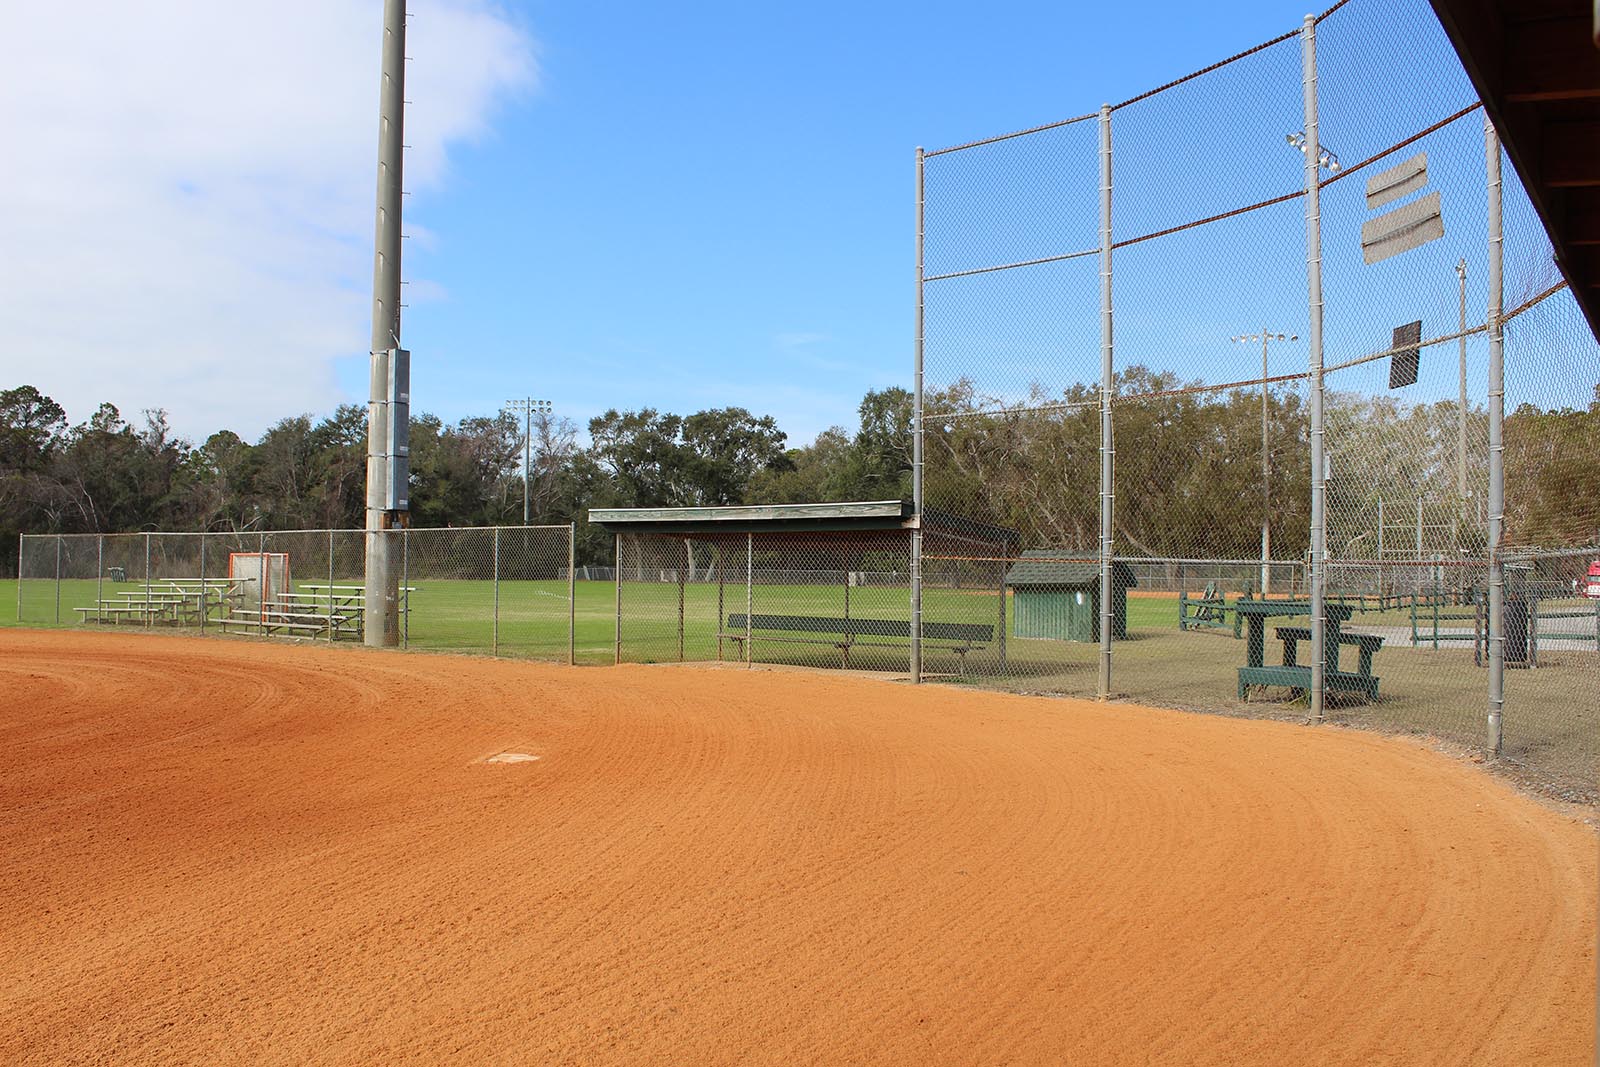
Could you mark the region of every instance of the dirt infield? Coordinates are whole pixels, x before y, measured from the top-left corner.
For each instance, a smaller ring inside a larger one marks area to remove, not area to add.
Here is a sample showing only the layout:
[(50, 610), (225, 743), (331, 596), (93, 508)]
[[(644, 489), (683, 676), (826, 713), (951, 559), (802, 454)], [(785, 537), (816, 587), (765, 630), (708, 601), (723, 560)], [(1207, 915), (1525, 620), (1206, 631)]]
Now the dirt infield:
[[(656, 668), (575, 669), (483, 660), (155, 637), (0, 630), (0, 1063), (1047, 1064), (1588, 1064), (1593, 1043), (1597, 839), (1587, 827), (1514, 794), (1487, 775), (1418, 746), (1361, 733), (808, 674)], [(539, 759), (488, 763), (508, 751)]]

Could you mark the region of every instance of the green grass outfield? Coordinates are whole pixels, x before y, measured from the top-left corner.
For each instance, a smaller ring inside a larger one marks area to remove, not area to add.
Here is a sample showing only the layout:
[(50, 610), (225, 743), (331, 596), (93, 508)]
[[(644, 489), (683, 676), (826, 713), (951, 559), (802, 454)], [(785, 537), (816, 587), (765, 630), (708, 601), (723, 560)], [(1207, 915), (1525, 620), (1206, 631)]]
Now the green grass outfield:
[[(1115, 643), (1113, 683), (1117, 698), (1152, 706), (1288, 718), (1304, 717), (1304, 704), (1258, 696), (1242, 703), (1236, 696), (1236, 671), (1245, 661), (1245, 645), (1227, 632), (1179, 632), (1176, 597), (1134, 596), (1128, 600), (1129, 639)], [(415, 580), (405, 635), (408, 648), (566, 661), (568, 591), (564, 581), (501, 581), (496, 632), (494, 584), (485, 581)], [(1600, 755), (1600, 710), (1592, 697), (1600, 674), (1600, 651), (1541, 652), (1541, 669), (1507, 671), (1504, 749), (1539, 781), (1562, 782), (1576, 799), (1593, 799), (1596, 762)], [(1443, 737), (1472, 747), (1482, 742), (1487, 703), (1487, 671), (1473, 664), (1471, 642), (1453, 642), (1436, 650), (1391, 640), (1375, 657), (1382, 698), (1375, 704), (1331, 704), (1330, 720)], [(996, 641), (961, 656), (940, 642), (926, 642), (924, 665), (928, 674), (958, 683), (998, 684), (1020, 691), (1092, 697), (1096, 687), (1098, 647), (1092, 643), (1012, 638), (1006, 642), (1004, 667)], [(679, 661), (678, 587), (671, 583), (623, 583), (623, 659), (634, 662)], [(741, 662), (743, 648), (717, 622), (746, 609), (744, 585), (725, 586), (719, 614), (717, 585), (698, 583), (685, 587), (682, 660)], [(615, 653), (616, 586), (608, 581), (576, 584), (574, 642), (577, 663), (609, 664)], [(844, 586), (756, 585), (753, 591), (755, 613), (828, 616), (844, 615)], [(784, 641), (757, 632), (753, 657), (757, 663), (839, 668), (844, 657), (825, 635), (794, 634)], [(996, 623), (1000, 603), (993, 591), (926, 590), (926, 621)], [(904, 672), (910, 668), (905, 640), (864, 638), (850, 650), (849, 667)], [(908, 608), (905, 588), (849, 589), (851, 617), (904, 620)], [(80, 608), (142, 587), (138, 583), (61, 582), (61, 624), (74, 625)], [(24, 583), (22, 624), (41, 627), (56, 626), (56, 585), (44, 580)], [(0, 581), (0, 625), (17, 625), (17, 581)], [(1410, 613), (1358, 613), (1358, 625), (1410, 627)]]
[[(496, 589), (491, 581), (413, 580), (405, 637), (409, 647), (485, 653), (497, 647), (505, 655), (564, 660), (567, 650), (568, 589), (565, 581), (501, 581), (496, 639)], [(653, 582), (622, 583), (625, 659), (644, 660), (677, 659), (677, 585)], [(143, 591), (142, 583), (67, 579), (60, 582), (58, 606), (56, 584), (51, 580), (29, 580), (23, 593), (22, 622), (30, 626), (77, 625), (81, 609), (92, 609), (98, 600)], [(615, 652), (616, 586), (611, 582), (579, 582), (575, 583), (574, 644), (579, 662), (610, 662)], [(836, 616), (847, 612), (844, 586), (756, 585), (753, 591), (755, 613)], [(717, 585), (696, 582), (685, 587), (686, 659), (716, 659)], [(924, 612), (929, 621), (996, 623), (999, 605), (994, 592), (929, 589), (924, 594)], [(906, 619), (909, 592), (902, 587), (849, 589), (849, 615), (865, 619)], [(1132, 597), (1129, 602), (1130, 629), (1176, 628), (1176, 600)], [(0, 626), (18, 623), (17, 581), (0, 581)], [(743, 584), (723, 587), (723, 617), (746, 609)], [(144, 628), (135, 622), (122, 624), (123, 629)]]

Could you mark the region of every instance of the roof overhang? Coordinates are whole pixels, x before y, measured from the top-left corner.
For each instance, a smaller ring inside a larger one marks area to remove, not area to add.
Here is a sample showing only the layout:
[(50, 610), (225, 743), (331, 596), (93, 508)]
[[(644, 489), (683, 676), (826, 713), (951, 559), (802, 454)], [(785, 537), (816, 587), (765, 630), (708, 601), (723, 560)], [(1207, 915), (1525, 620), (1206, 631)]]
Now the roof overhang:
[(1600, 54), (1595, 47), (1596, 11), (1590, 0), (1431, 0), (1431, 5), (1459, 55), (1552, 242), (1557, 263), (1597, 338), (1600, 334)]
[(913, 526), (914, 509), (910, 502), (894, 500), (804, 504), (748, 505), (668, 508), (591, 508), (590, 521), (618, 533), (664, 533), (684, 536), (776, 532), (833, 532), (908, 529)]

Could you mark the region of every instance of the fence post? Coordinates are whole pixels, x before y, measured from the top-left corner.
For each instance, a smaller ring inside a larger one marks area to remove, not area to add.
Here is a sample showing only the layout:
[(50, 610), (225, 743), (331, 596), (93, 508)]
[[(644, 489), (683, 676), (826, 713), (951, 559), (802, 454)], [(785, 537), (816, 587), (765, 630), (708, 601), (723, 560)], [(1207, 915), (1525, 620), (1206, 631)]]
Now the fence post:
[(265, 626), (267, 614), (267, 584), (268, 571), (266, 553), (266, 535), (263, 530), (258, 536), (258, 636), (265, 636)]
[(914, 358), (913, 468), (913, 524), (909, 537), (910, 604), (909, 637), (910, 646), (909, 667), (913, 683), (920, 683), (922, 671), (921, 627), (922, 617), (922, 580), (921, 565), (922, 543), (920, 524), (924, 508), (924, 456), (925, 434), (924, 358), (925, 316), (924, 248), (925, 238), (925, 151), (920, 145), (916, 151), (916, 262), (915, 266), (916, 292)]
[(55, 580), (54, 585), (55, 604), (54, 621), (58, 625), (61, 620), (60, 611), (61, 589), (61, 568), (63, 539), (61, 534), (57, 533), (56, 540)]
[(1312, 615), (1310, 713), (1312, 722), (1322, 722), (1324, 710), (1326, 654), (1325, 555), (1325, 443), (1322, 321), (1320, 182), (1317, 82), (1315, 39), (1316, 17), (1307, 13), (1302, 28), (1303, 63), (1308, 301), (1309, 322), (1308, 330), (1311, 400), (1311, 511), (1309, 583)]
[(493, 530), (493, 609), (492, 632), (492, 656), (498, 656), (499, 607), (500, 591), (500, 527), (496, 526)]
[[(685, 606), (687, 571), (679, 570), (677, 605), (678, 612), (677, 629), (678, 661), (683, 662), (685, 658)], [(686, 560), (686, 567), (692, 569), (692, 552), (691, 543), (687, 538), (685, 542)]]
[(1005, 561), (999, 561), (999, 613), (997, 634), (998, 640), (998, 652), (999, 664), (1002, 674), (1006, 668), (1006, 645), (1008, 622), (1008, 609), (1006, 579), (1008, 569)]
[(209, 604), (206, 580), (206, 534), (203, 530), (200, 535), (199, 565), (200, 589), (200, 606), (199, 619), (201, 635), (205, 633)]
[(1489, 689), (1486, 748), (1490, 758), (1497, 758), (1502, 752), (1505, 655), (1503, 621), (1505, 582), (1503, 557), (1504, 483), (1503, 459), (1504, 379), (1502, 310), (1503, 306), (1503, 252), (1501, 158), (1497, 132), (1485, 115), (1485, 137), (1488, 214), (1488, 290), (1487, 329), (1489, 344), (1488, 389), (1489, 419), (1489, 467), (1488, 506), (1489, 595), (1488, 614)]
[(330, 645), (334, 642), (335, 636), (334, 610), (333, 595), (334, 573), (335, 531), (331, 529), (328, 532), (328, 620), (328, 638)]
[(1113, 554), (1114, 454), (1112, 396), (1114, 384), (1114, 350), (1112, 284), (1112, 171), (1111, 109), (1109, 104), (1102, 104), (1099, 117), (1101, 179), (1100, 214), (1101, 318), (1100, 447), (1100, 569), (1098, 634), (1100, 649), (1096, 697), (1100, 700), (1109, 700), (1112, 676), (1112, 648), (1114, 599), (1112, 589)]
[(615, 598), (614, 633), (614, 665), (619, 665), (621, 661), (622, 637), (622, 594), (623, 564), (621, 547), (622, 541), (621, 534), (617, 533), (614, 537), (614, 576)]
[(746, 624), (745, 655), (747, 668), (753, 667), (753, 615), (753, 533), (747, 533), (747, 539)]
[(1524, 599), (1528, 621), (1528, 664), (1530, 668), (1538, 668), (1538, 611), (1539, 603), (1537, 595), (1527, 594)]
[(23, 580), (24, 546), (28, 535), (19, 533), (17, 576), (17, 618), (19, 623), (23, 621), (22, 617), (23, 611)]
[(568, 585), (569, 599), (568, 626), (568, 654), (567, 661), (569, 666), (575, 665), (575, 594), (576, 590), (575, 565), (575, 545), (576, 525), (573, 521), (569, 526)]
[(403, 590), (400, 594), (402, 604), (404, 609), (401, 614), (402, 622), (402, 650), (409, 648), (409, 526), (402, 526), (401, 531), (402, 555), (402, 576), (401, 585)]
[(144, 589), (144, 608), (145, 624), (147, 628), (153, 626), (153, 613), (151, 604), (152, 552), (152, 535), (148, 530), (145, 534), (145, 566)]
[(1435, 589), (1432, 608), (1434, 635), (1433, 640), (1433, 650), (1438, 651), (1439, 645), (1440, 603), (1443, 597), (1440, 570), (1436, 565), (1435, 569)]
[(101, 612), (103, 599), (104, 557), (104, 534), (97, 534), (97, 579), (95, 613), (96, 618), (99, 618)]

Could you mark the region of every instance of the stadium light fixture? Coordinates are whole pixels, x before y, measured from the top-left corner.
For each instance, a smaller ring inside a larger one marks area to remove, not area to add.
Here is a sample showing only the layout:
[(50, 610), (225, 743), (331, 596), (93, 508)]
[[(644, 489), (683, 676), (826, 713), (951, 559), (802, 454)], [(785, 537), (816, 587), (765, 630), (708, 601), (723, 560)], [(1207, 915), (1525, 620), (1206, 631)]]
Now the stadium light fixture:
[[(1335, 153), (1320, 144), (1316, 145), (1318, 166), (1332, 173), (1337, 173), (1343, 166)], [(1286, 135), (1286, 141), (1290, 146), (1299, 150), (1302, 154), (1306, 154), (1308, 150), (1307, 139), (1304, 131), (1297, 131)]]
[(524, 398), (507, 401), (504, 410), (525, 415), (524, 451), (524, 479), (523, 523), (528, 526), (531, 522), (530, 511), (531, 424), (532, 414), (548, 415), (553, 409), (552, 401), (545, 399)]

